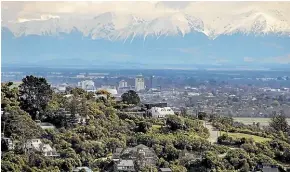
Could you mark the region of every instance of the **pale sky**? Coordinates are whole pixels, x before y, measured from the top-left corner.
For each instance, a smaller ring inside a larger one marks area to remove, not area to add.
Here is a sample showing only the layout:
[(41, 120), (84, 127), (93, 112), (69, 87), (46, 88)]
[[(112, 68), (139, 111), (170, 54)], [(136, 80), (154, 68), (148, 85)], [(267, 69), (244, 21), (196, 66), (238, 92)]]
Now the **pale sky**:
[[(35, 20), (47, 20), (50, 18), (58, 18), (62, 19), (73, 18), (90, 18), (106, 12), (111, 12), (117, 15), (132, 15), (147, 20), (152, 20), (161, 17), (179, 13), (185, 13), (191, 15), (197, 16), (209, 22), (218, 16), (224, 20), (219, 22), (221, 25), (234, 17), (243, 13), (251, 12), (265, 13), (271, 15), (269, 18), (275, 18), (278, 16), (289, 25), (290, 7), (290, 2), (181, 2), (151, 2), (147, 1), (139, 2), (100, 2), (96, 1), (92, 2), (52, 2), (40, 2), (2, 2), (2, 20), (3, 24)], [(216, 27), (216, 24), (210, 23)], [(119, 19), (121, 23), (122, 19)]]

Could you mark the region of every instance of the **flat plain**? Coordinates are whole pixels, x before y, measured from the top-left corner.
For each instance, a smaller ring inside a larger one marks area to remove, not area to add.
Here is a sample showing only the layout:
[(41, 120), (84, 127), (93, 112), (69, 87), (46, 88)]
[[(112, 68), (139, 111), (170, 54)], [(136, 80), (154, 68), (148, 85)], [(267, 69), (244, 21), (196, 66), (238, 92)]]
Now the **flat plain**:
[[(254, 121), (256, 123), (259, 122), (261, 126), (265, 126), (270, 124), (269, 123), (271, 119), (272, 118), (256, 118), (252, 117), (254, 118), (246, 117), (237, 117), (232, 119), (234, 119), (234, 121), (241, 122), (247, 125), (252, 124), (253, 124)], [(290, 118), (287, 118), (287, 121), (289, 125), (290, 123)]]

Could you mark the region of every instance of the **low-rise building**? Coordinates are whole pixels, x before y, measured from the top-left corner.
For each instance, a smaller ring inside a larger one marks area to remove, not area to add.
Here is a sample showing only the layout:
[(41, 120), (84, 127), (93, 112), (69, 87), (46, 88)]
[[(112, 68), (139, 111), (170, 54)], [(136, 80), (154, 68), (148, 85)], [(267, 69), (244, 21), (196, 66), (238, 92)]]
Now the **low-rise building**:
[(136, 171), (135, 169), (133, 160), (121, 160), (117, 165), (117, 171), (120, 172), (124, 171), (125, 172), (129, 172), (133, 171), (132, 172)]
[(155, 166), (155, 165), (157, 161), (157, 157), (153, 149), (150, 148), (144, 145), (141, 144), (134, 147), (124, 148), (126, 149), (121, 148), (117, 148), (114, 153), (112, 159), (116, 162), (120, 162), (123, 160), (129, 160), (138, 161), (138, 157), (142, 156), (144, 160), (143, 163), (143, 165), (151, 165)]
[(158, 107), (152, 107), (149, 111), (149, 113), (153, 116), (151, 117), (159, 118), (163, 118), (167, 115), (173, 115), (175, 114), (173, 110), (169, 107), (162, 107), (164, 108)]
[(45, 144), (39, 139), (31, 139), (27, 141), (24, 145), (24, 149), (27, 151), (36, 151), (41, 152), (45, 155), (43, 156), (54, 157), (58, 157), (59, 155), (54, 148), (52, 148), (49, 144)]
[(53, 124), (45, 122), (36, 121), (37, 125), (39, 125), (42, 129), (46, 130), (44, 129), (55, 129), (55, 126)]
[(160, 168), (159, 171), (162, 172), (171, 172), (173, 171), (169, 168)]
[(88, 167), (77, 167), (73, 169), (73, 172), (80, 172), (81, 170), (85, 170), (85, 172), (94, 172)]

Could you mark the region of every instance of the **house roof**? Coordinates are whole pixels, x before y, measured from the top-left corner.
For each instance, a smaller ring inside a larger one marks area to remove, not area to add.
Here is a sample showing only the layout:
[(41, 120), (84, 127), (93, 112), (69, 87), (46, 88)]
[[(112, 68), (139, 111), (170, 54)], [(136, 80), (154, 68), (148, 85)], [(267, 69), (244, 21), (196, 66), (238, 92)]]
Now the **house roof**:
[(279, 172), (279, 169), (277, 168), (265, 167), (261, 169), (263, 170), (261, 171), (266, 172)]
[(160, 171), (163, 172), (171, 172), (173, 171), (169, 168), (160, 168)]
[(138, 144), (140, 145), (135, 146), (135, 148), (145, 148), (150, 149), (148, 147), (142, 144)]
[(87, 172), (92, 172), (92, 170), (90, 168), (86, 167), (77, 167), (72, 171), (77, 172), (83, 169)]
[(133, 160), (121, 160), (119, 164), (116, 166), (134, 166)]
[(124, 148), (116, 148), (115, 153), (121, 153), (123, 149)]

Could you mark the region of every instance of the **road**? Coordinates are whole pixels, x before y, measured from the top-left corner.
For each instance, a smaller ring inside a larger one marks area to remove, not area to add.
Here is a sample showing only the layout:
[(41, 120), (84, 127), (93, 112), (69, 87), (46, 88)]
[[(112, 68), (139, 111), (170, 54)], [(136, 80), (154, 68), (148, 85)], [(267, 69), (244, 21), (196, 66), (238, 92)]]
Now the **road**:
[(209, 142), (212, 143), (216, 143), (219, 135), (218, 136), (219, 132), (219, 131), (213, 127), (210, 123), (204, 121), (205, 128), (206, 127), (209, 131), (210, 135), (208, 139)]
[[(211, 123), (207, 122), (204, 121), (204, 125), (209, 131), (210, 135), (208, 139), (208, 141), (212, 144), (216, 144), (217, 142), (217, 140), (219, 136), (219, 131), (212, 126)], [(228, 151), (226, 153), (218, 155), (221, 158), (225, 157), (227, 154), (229, 150), (239, 149), (241, 148), (236, 148), (230, 147)]]

